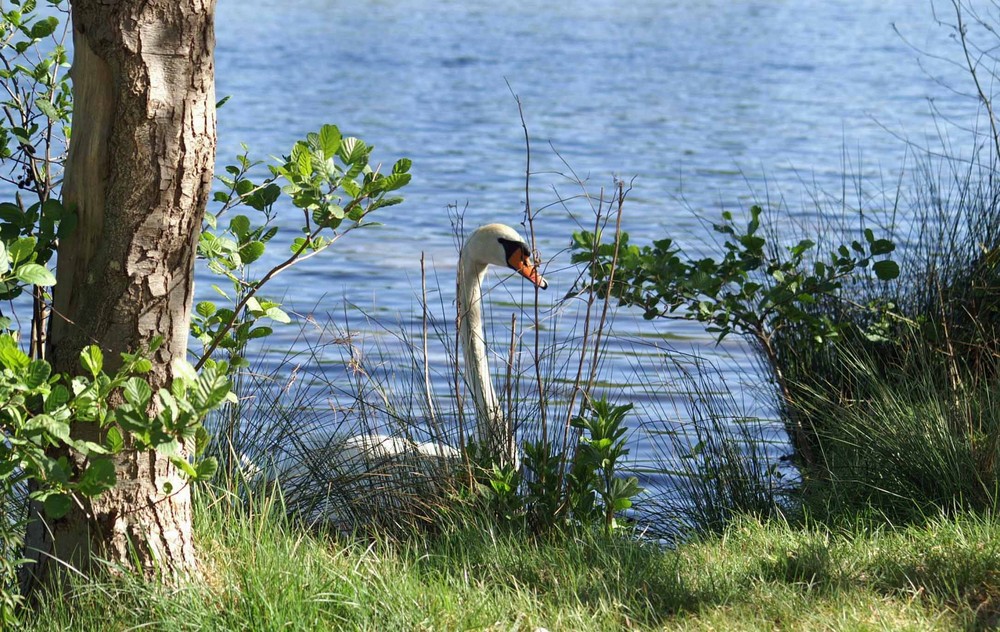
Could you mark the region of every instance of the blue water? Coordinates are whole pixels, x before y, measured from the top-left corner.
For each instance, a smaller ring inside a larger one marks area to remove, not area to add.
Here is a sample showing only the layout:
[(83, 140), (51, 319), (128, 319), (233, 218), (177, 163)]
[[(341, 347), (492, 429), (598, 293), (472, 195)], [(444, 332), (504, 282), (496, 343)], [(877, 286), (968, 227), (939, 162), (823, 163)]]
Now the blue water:
[[(420, 256), (427, 258), (436, 323), (446, 328), (454, 294), (455, 240), (448, 205), (465, 208), (465, 227), (496, 221), (517, 225), (523, 220), (525, 144), (514, 91), (520, 98), (532, 142), (530, 204), (540, 211), (534, 225), (551, 286), (542, 313), (567, 319), (567, 308), (551, 309), (577, 278), (566, 251), (572, 231), (594, 220), (586, 199), (552, 204), (581, 190), (566, 174), (576, 172), (594, 197), (617, 176), (633, 182), (622, 225), (638, 243), (668, 235), (695, 250), (706, 246), (712, 220), (724, 209), (740, 212), (756, 201), (784, 202), (789, 220), (808, 232), (833, 211), (864, 209), (873, 219), (883, 218), (901, 180), (906, 207), (909, 171), (923, 148), (940, 148), (942, 128), (957, 148), (965, 146), (965, 133), (939, 116), (970, 127), (976, 118), (976, 101), (946, 86), (970, 89), (962, 70), (917, 52), (958, 60), (961, 50), (932, 16), (931, 4), (906, 0), (805, 1), (741, 0), (540, 3), (517, 0), (499, 2), (294, 0), (287, 2), (219, 0), (217, 18), (217, 92), (232, 99), (219, 112), (219, 164), (225, 164), (246, 142), (261, 159), (287, 151), (294, 140), (328, 122), (377, 146), (375, 160), (413, 159), (413, 183), (404, 190), (405, 204), (381, 211), (382, 227), (350, 234), (335, 250), (280, 276), (266, 292), (319, 321), (343, 319), (345, 301), (375, 315), (387, 327), (413, 328), (419, 321)], [(654, 379), (671, 380), (655, 348), (642, 358), (627, 341), (643, 334), (672, 339), (673, 348), (712, 358), (751, 410), (767, 414), (754, 364), (735, 341), (718, 347), (695, 325), (672, 322), (647, 323), (625, 311), (616, 319), (612, 352), (601, 373), (616, 399), (650, 400), (649, 389), (635, 388), (637, 369)], [(512, 306), (533, 296), (512, 278), (492, 294), (505, 302), (490, 309), (497, 340), (506, 340)], [(299, 214), (283, 207), (285, 233), (267, 261), (284, 257)], [(351, 312), (360, 341), (386, 335)], [(296, 328), (285, 328), (269, 342), (276, 347), (295, 345)], [(667, 388), (651, 409), (667, 417), (675, 401)], [(209, 298), (208, 278), (199, 276), (199, 297)], [(432, 363), (447, 362), (441, 349), (432, 349)]]

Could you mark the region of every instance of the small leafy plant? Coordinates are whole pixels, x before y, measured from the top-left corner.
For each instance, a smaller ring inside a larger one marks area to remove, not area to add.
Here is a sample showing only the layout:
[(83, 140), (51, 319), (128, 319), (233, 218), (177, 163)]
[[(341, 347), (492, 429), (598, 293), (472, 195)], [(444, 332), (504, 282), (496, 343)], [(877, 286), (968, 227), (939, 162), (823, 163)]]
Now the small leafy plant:
[(633, 499), (643, 491), (636, 477), (619, 476), (620, 460), (629, 453), (625, 438), (627, 429), (623, 422), (626, 414), (633, 408), (632, 404), (614, 406), (603, 398), (591, 402), (591, 408), (586, 414), (575, 417), (571, 425), (583, 431), (577, 451), (575, 462), (577, 472), (587, 472), (585, 480), (589, 480), (593, 492), (599, 498), (603, 527), (608, 535), (620, 526), (615, 516), (633, 506)]
[[(643, 491), (636, 478), (620, 475), (622, 458), (627, 456), (625, 416), (632, 408), (631, 404), (616, 406), (603, 399), (593, 401), (589, 411), (573, 419), (572, 426), (580, 431), (574, 458), (567, 459), (546, 440), (524, 443), (523, 473), (515, 468), (494, 466), (484, 471), (485, 483), (494, 511), (506, 521), (523, 520), (533, 533), (543, 533), (563, 525), (598, 526), (608, 535), (621, 528), (619, 514), (633, 506), (634, 499)], [(569, 472), (561, 469), (569, 462)]]

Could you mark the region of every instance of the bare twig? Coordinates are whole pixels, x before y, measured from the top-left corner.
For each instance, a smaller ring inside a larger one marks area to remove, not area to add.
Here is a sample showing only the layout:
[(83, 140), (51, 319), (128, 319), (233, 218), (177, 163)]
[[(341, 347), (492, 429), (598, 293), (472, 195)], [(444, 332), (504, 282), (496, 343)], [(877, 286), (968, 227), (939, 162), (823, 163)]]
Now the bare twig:
[[(537, 248), (534, 224), (534, 215), (531, 210), (530, 197), (531, 157), (530, 136), (526, 123), (521, 100), (507, 80), (507, 86), (516, 102), (525, 140), (525, 208), (524, 212), (528, 230), (533, 259), (536, 266), (541, 267), (541, 259)], [(534, 339), (534, 345), (533, 364), (535, 368), (536, 383), (539, 400), (540, 424), (541, 436), (548, 440), (547, 421), (547, 408), (546, 393), (542, 376), (540, 345), (541, 332), (538, 325), (540, 321), (540, 289), (535, 285), (533, 307), (534, 325), (533, 329)]]
[(978, 63), (973, 61), (968, 45), (967, 28), (963, 21), (961, 2), (957, 0), (951, 0), (956, 14), (957, 23), (956, 29), (966, 62), (966, 67), (975, 85), (979, 100), (986, 109), (989, 120), (995, 152), (994, 160), (1000, 160), (1000, 135), (998, 131), (996, 118), (994, 113), (991, 99), (982, 88), (977, 71)]

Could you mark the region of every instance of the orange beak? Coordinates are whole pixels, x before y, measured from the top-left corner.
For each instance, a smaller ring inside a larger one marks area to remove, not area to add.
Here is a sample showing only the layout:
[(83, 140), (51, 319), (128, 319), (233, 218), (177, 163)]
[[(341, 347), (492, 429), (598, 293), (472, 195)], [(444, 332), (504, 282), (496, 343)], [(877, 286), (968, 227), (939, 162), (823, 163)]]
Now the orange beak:
[(536, 266), (532, 262), (530, 257), (521, 250), (517, 249), (509, 256), (508, 261), (509, 266), (531, 282), (536, 286), (542, 289), (547, 289), (547, 282), (541, 275)]

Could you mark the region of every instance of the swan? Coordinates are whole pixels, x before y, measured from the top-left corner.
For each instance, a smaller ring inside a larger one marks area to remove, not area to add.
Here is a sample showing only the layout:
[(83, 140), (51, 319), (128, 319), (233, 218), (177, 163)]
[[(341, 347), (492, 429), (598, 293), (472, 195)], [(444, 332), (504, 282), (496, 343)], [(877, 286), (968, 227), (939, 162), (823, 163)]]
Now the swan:
[(479, 227), (469, 237), (460, 252), (457, 279), (457, 290), (459, 341), (463, 349), (466, 377), (476, 408), (476, 438), (480, 446), (500, 464), (516, 464), (516, 449), (512, 420), (505, 419), (495, 392), (489, 370), (482, 315), (482, 284), (489, 266), (505, 267), (515, 271), (541, 289), (547, 289), (547, 283), (532, 260), (529, 246), (516, 230), (503, 224), (494, 223)]
[[(547, 289), (547, 283), (532, 260), (528, 244), (514, 228), (501, 224), (489, 224), (474, 230), (460, 251), (457, 279), (457, 295), (459, 342), (463, 349), (466, 377), (476, 407), (475, 437), (481, 447), (500, 464), (517, 466), (517, 455), (512, 420), (505, 419), (494, 390), (488, 364), (482, 314), (482, 284), (490, 265), (514, 270), (539, 288)], [(241, 453), (239, 466), (248, 481), (261, 481), (311, 489), (323, 486), (316, 481), (332, 473), (351, 495), (362, 493), (365, 479), (375, 472), (377, 477), (399, 475), (410, 481), (433, 480), (438, 468), (459, 462), (461, 451), (436, 441), (419, 442), (403, 437), (371, 432), (344, 437), (332, 436), (326, 427), (304, 432), (301, 447), (270, 456), (275, 460), (266, 469)], [(325, 503), (314, 509), (334, 524), (349, 525), (349, 511), (334, 501), (332, 505)]]

